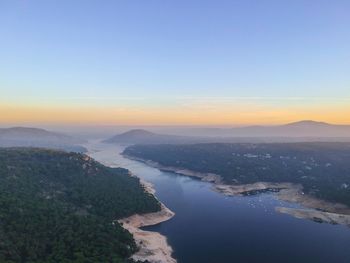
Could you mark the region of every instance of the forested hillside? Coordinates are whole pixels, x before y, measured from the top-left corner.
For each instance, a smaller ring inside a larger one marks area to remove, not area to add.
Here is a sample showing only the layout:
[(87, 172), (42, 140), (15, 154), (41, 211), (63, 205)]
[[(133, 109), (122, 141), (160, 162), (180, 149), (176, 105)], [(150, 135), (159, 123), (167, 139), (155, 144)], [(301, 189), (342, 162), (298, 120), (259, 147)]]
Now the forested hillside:
[(123, 152), (128, 155), (157, 162), (162, 165), (189, 169), (198, 172), (219, 174), (226, 184), (238, 184), (253, 183), (261, 181), (270, 182), (289, 182), (302, 184), (305, 192), (326, 200), (340, 202), (350, 206), (350, 143), (271, 143), (269, 144), (204, 144), (182, 145), (138, 145), (129, 147)]
[(121, 168), (113, 169), (104, 166), (83, 154), (37, 149), (15, 148), (11, 149), (0, 149), (0, 262), (33, 262), (37, 263), (46, 262), (124, 262), (136, 249), (132, 235), (121, 227), (115, 220), (136, 213), (154, 212), (160, 210), (160, 204), (153, 196), (145, 192), (138, 179), (134, 177), (130, 177), (127, 170)]

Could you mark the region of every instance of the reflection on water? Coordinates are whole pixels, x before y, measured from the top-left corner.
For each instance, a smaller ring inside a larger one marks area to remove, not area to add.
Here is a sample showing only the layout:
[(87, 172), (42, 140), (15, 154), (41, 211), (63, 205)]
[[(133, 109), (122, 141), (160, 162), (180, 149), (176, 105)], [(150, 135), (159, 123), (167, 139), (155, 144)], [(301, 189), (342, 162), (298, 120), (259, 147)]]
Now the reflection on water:
[(157, 231), (165, 235), (172, 246), (179, 263), (202, 263), (255, 262), (298, 263), (302, 262), (311, 263), (333, 262), (340, 263), (350, 263), (350, 229), (344, 226), (336, 226), (298, 219), (275, 211), (276, 206), (298, 207), (298, 205), (280, 201), (275, 198), (273, 193), (266, 193), (253, 196), (239, 197), (227, 197), (211, 190), (210, 183), (170, 173), (163, 172), (139, 162), (126, 159), (118, 154), (124, 147), (102, 146), (106, 148), (91, 155), (96, 159), (129, 169), (133, 173), (143, 179), (154, 184), (158, 198), (177, 214), (174, 218), (157, 226), (147, 227), (147, 230)]

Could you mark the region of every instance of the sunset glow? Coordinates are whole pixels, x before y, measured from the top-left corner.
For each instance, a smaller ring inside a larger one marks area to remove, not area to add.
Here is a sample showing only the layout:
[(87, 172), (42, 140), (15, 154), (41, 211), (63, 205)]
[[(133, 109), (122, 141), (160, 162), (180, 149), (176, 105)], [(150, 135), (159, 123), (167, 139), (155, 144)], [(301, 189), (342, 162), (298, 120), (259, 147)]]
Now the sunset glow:
[(80, 0), (76, 1), (60, 1), (59, 6), (50, 1), (6, 1), (0, 5), (0, 124), (22, 125), (32, 123), (104, 124), (213, 125), (275, 124), (307, 119), (350, 124), (350, 28), (349, 3), (340, 0), (331, 4), (327, 1), (311, 1), (308, 5), (298, 1), (286, 3), (270, 0), (263, 4), (259, 1), (224, 1), (219, 4), (215, 1), (178, 1), (172, 2), (150, 1), (108, 1), (103, 5)]
[(42, 106), (38, 105), (28, 106), (11, 104), (11, 105), (2, 104), (0, 108), (1, 113), (0, 122), (11, 124), (23, 123), (62, 124), (107, 124), (134, 125), (138, 124), (145, 125), (172, 125), (176, 124), (183, 125), (220, 125), (279, 124), (308, 119), (319, 120), (337, 124), (349, 124), (350, 109), (347, 101), (340, 102), (336, 105), (267, 105), (262, 103), (244, 102), (237, 102), (216, 104), (218, 103), (189, 104), (185, 103), (181, 104), (164, 106), (91, 106), (85, 105), (61, 107), (59, 106)]

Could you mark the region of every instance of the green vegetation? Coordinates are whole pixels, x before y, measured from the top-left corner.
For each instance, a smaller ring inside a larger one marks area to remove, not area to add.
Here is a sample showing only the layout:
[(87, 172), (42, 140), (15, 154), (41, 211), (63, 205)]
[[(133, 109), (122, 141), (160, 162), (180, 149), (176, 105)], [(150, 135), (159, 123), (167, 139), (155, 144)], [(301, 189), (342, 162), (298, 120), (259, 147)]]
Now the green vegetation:
[(120, 226), (115, 220), (137, 213), (154, 212), (160, 210), (160, 204), (153, 196), (145, 192), (137, 178), (129, 176), (127, 170), (120, 168), (113, 169), (104, 166), (85, 155), (81, 154), (39, 149), (11, 148), (13, 149), (0, 149), (0, 262), (33, 262), (37, 263), (52, 262), (130, 262), (127, 258), (137, 249), (131, 234)]
[(161, 165), (184, 168), (203, 173), (213, 173), (221, 175), (224, 182), (228, 184), (239, 184), (252, 183), (260, 181), (273, 182), (289, 182), (302, 184), (305, 192), (322, 199), (343, 203), (350, 206), (350, 143), (270, 143), (268, 144), (204, 144), (182, 145), (139, 145), (128, 147), (124, 153), (128, 155), (157, 162)]

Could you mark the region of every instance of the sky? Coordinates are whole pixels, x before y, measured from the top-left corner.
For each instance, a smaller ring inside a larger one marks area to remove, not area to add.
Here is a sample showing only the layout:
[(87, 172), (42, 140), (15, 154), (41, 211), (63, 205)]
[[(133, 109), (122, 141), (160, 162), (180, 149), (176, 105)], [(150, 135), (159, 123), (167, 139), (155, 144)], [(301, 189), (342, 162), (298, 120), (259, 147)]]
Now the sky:
[(199, 124), (204, 125), (239, 124), (275, 124), (307, 119), (337, 123), (350, 124), (350, 0), (295, 0), (291, 1), (271, 0), (122, 0), (0, 0), (0, 123), (13, 124), (42, 123), (99, 124), (141, 124), (154, 125)]

